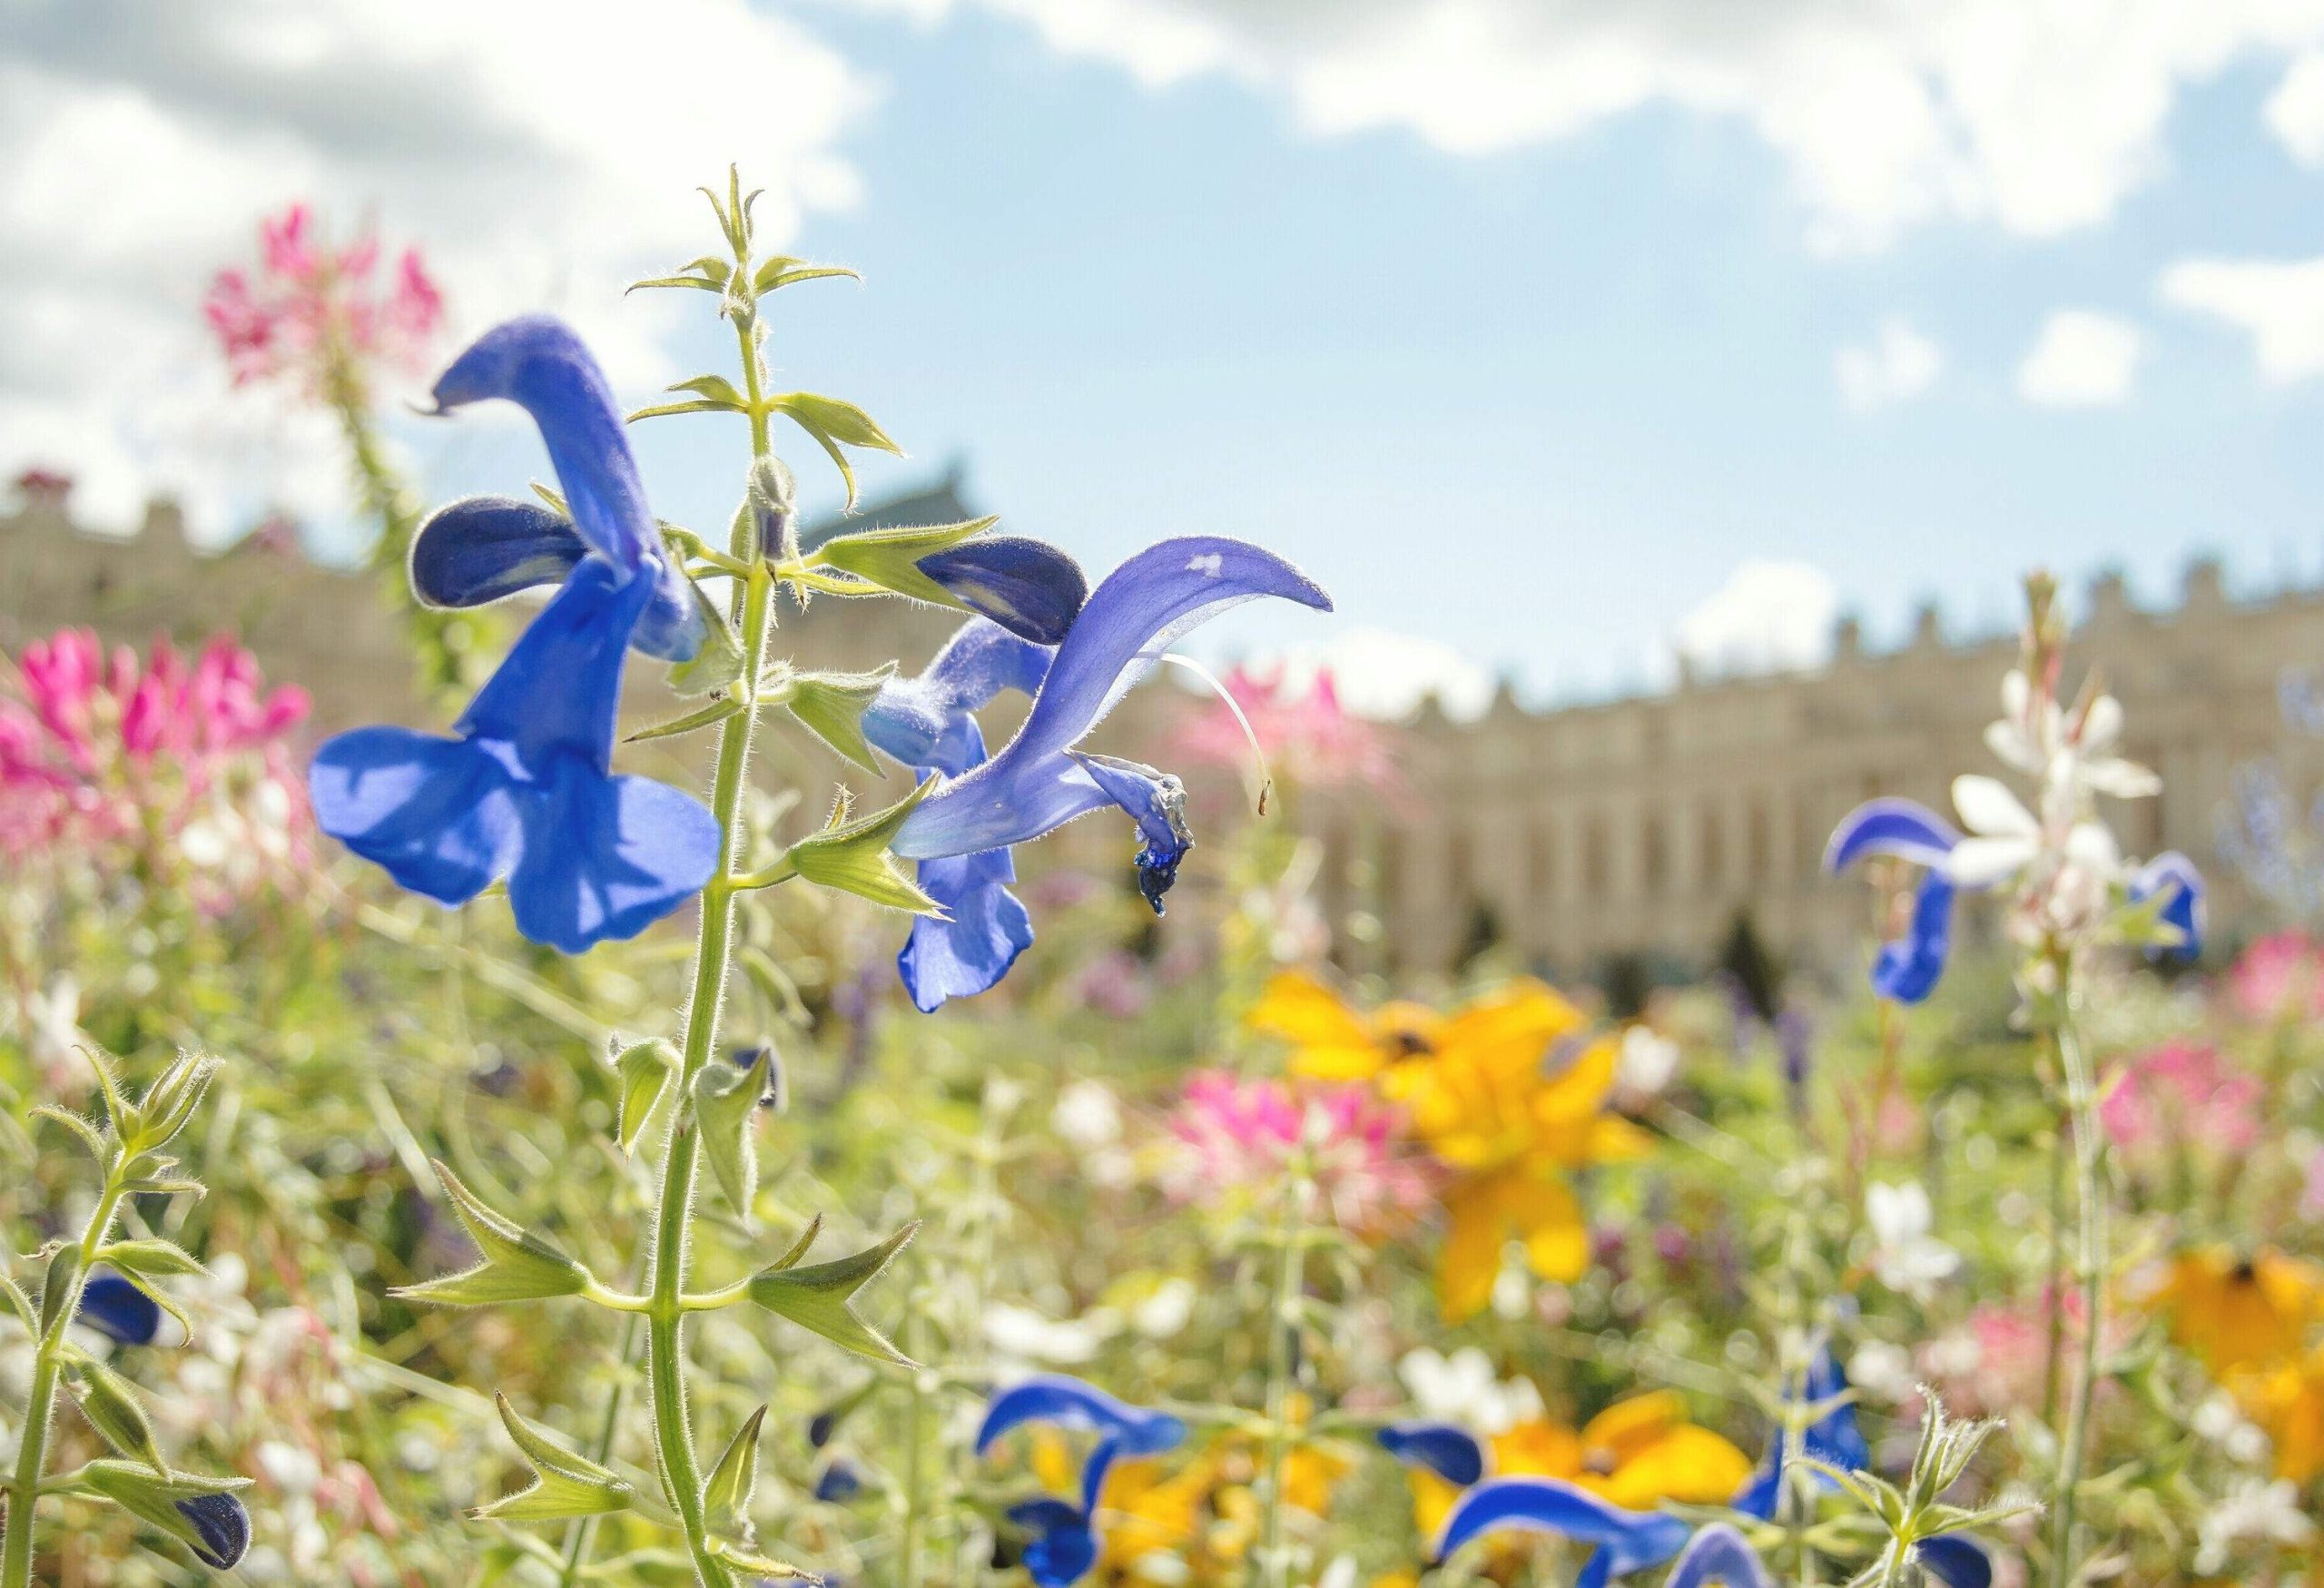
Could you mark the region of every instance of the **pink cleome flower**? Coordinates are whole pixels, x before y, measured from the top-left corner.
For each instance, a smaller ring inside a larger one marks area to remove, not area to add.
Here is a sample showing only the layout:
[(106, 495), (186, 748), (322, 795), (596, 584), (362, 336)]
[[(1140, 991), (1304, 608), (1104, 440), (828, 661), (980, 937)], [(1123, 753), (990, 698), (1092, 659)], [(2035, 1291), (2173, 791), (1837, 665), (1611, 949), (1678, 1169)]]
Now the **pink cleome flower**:
[(46, 851), (87, 854), (157, 833), (176, 841), (197, 821), (227, 822), (250, 830), (233, 835), (287, 853), (304, 843), (304, 785), (290, 753), (288, 735), (309, 714), (309, 697), (296, 686), (268, 690), (251, 654), (224, 636), (212, 639), (190, 665), (167, 640), (156, 641), (143, 658), (125, 645), (108, 652), (90, 629), (67, 629), (23, 648), (11, 686), (0, 690), (0, 853), (15, 858)]
[[(1314, 788), (1359, 787), (1392, 795), (1400, 785), (1392, 731), (1353, 714), (1342, 705), (1331, 672), (1323, 670), (1303, 687), (1280, 670), (1268, 677), (1237, 666), (1224, 679), (1224, 686), (1247, 715), (1254, 734), (1269, 758), (1299, 782)], [(1249, 753), (1239, 725), (1225, 704), (1214, 702), (1196, 711), (1175, 733), (1175, 755), (1198, 762), (1238, 769), (1248, 764)]]
[(1338, 1227), (1358, 1233), (1378, 1235), (1427, 1208), (1433, 1189), (1425, 1160), (1408, 1142), (1403, 1114), (1361, 1086), (1242, 1079), (1216, 1070), (1196, 1071), (1187, 1079), (1169, 1126), (1181, 1149), (1163, 1176), (1166, 1188), (1181, 1201), (1212, 1203), (1272, 1184), (1304, 1150), (1328, 1216)]
[(321, 389), (339, 360), (418, 369), (443, 317), (443, 296), (417, 250), (406, 249), (385, 281), (378, 281), (382, 251), (377, 238), (368, 233), (336, 250), (320, 239), (310, 207), (300, 202), (261, 222), (258, 268), (221, 270), (202, 306), (238, 385), (289, 376), (312, 392)]
[(2214, 1047), (2190, 1042), (2170, 1042), (2118, 1065), (2099, 1110), (2102, 1123), (2115, 1145), (2132, 1153), (2162, 1149), (2181, 1141), (2222, 1155), (2245, 1152), (2257, 1144), (2261, 1132), (2260, 1080), (2230, 1065)]
[(2324, 949), (2295, 929), (2258, 939), (2244, 950), (2229, 973), (2228, 982), (2238, 1008), (2250, 1020), (2267, 1021), (2301, 1014), (2324, 1016)]

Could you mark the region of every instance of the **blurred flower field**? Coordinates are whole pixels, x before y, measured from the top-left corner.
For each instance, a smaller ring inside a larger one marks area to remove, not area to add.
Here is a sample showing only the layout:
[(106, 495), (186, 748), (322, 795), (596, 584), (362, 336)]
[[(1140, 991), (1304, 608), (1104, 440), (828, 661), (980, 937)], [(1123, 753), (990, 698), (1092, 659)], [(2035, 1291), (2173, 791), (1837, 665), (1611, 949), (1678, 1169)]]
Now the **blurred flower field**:
[[(13, 656), (0, 713), (0, 1218), (9, 1232), (0, 1382), (8, 1505), (0, 1583), (646, 1583), (1139, 1584), (2266, 1583), (2323, 1581), (2324, 952), (2296, 910), (2255, 942), (2210, 941), (2191, 867), (2119, 852), (2095, 801), (2152, 796), (2153, 776), (2116, 755), (2121, 708), (2080, 676), (2050, 583), (2033, 577), (2021, 665), (1994, 685), (1993, 760), (1960, 769), (1953, 814), (1875, 800), (1833, 835), (1831, 885), (1866, 893), (1865, 976), (1716, 979), (1623, 1004), (1484, 952), (1455, 974), (1393, 980), (1330, 967), (1301, 801), (1390, 798), (1396, 736), (1309, 691), (1240, 672), (1187, 706), (1163, 769), (1118, 758), (1100, 719), (1185, 629), (1228, 602), (1265, 597), (1327, 611), (1329, 575), (1216, 537), (1165, 541), (1093, 580), (1061, 549), (970, 525), (799, 542), (793, 472), (893, 444), (851, 403), (763, 388), (763, 337), (828, 270), (756, 252), (739, 182), (712, 196), (722, 248), (665, 280), (734, 330), (737, 372), (693, 379), (641, 420), (743, 415), (731, 534), (655, 521), (594, 360), (556, 321), (513, 321), (450, 360), (437, 403), (516, 402), (547, 439), (558, 489), (420, 508), (372, 432), (370, 361), (419, 360), (443, 311), (419, 255), (322, 239), (303, 210), (268, 225), (259, 270), (223, 274), (209, 310), (231, 370), (334, 409), (443, 733), (365, 726), (317, 744), (302, 692), (222, 636), (191, 656), (66, 630)], [(942, 605), (962, 627), (922, 674), (811, 672), (781, 658), (776, 598)], [(615, 774), (614, 720), (630, 651), (679, 690), (691, 787)], [(1121, 874), (1017, 873), (1014, 851), (1084, 814), (1120, 840)], [(1005, 742), (976, 715), (1009, 691), (1032, 703)], [(2001, 922), (1999, 947), (1954, 952), (1962, 912)]]

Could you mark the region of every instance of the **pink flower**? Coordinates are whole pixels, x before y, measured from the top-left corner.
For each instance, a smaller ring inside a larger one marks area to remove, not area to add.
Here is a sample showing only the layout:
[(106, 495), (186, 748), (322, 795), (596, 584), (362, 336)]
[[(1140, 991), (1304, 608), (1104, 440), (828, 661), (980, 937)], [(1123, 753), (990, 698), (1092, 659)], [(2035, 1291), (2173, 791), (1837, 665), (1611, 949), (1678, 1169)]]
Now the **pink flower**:
[[(2042, 1406), (2046, 1388), (2050, 1310), (2040, 1295), (2009, 1301), (1982, 1303), (1961, 1325), (1925, 1345), (1919, 1352), (1919, 1369), (1936, 1385), (1950, 1409), (1967, 1415), (2004, 1415)], [(2078, 1360), (2085, 1333), (2086, 1313), (2080, 1292), (2067, 1286), (2058, 1292), (2063, 1318), (2062, 1372)], [(2109, 1354), (2123, 1348), (2139, 1327), (2138, 1319), (2117, 1311), (2109, 1316), (2104, 1331)]]
[(2324, 951), (2297, 930), (2289, 930), (2257, 940), (2245, 950), (2230, 972), (2229, 981), (2236, 1002), (2246, 1017), (2255, 1021), (2271, 1021), (2301, 1012), (2324, 1017)]
[(1182, 1149), (1163, 1176), (1167, 1189), (1181, 1200), (1211, 1205), (1273, 1185), (1303, 1154), (1327, 1215), (1338, 1228), (1376, 1235), (1427, 1208), (1433, 1190), (1425, 1160), (1408, 1142), (1403, 1111), (1382, 1102), (1362, 1086), (1241, 1079), (1221, 1070), (1202, 1070), (1188, 1077), (1169, 1126)]
[(375, 281), (382, 252), (378, 238), (367, 233), (335, 251), (322, 243), (310, 207), (301, 202), (260, 223), (259, 269), (224, 268), (214, 276), (203, 309), (237, 385), (290, 377), (310, 392), (317, 392), (379, 364), (418, 369), (443, 318), (443, 296), (415, 248), (405, 250), (386, 286)]
[[(1238, 666), (1223, 681), (1226, 690), (1242, 708), (1258, 742), (1270, 761), (1300, 784), (1315, 788), (1360, 787), (1390, 796), (1401, 786), (1392, 731), (1351, 714), (1342, 705), (1331, 673), (1321, 671), (1304, 688), (1295, 686), (1282, 670), (1266, 678)], [(1213, 702), (1198, 709), (1174, 735), (1176, 755), (1236, 770), (1248, 765), (1249, 751), (1240, 725), (1224, 703)]]
[(2224, 1156), (2248, 1151), (2260, 1139), (2261, 1086), (2258, 1079), (2231, 1068), (2215, 1048), (2192, 1043), (2173, 1041), (2118, 1065), (2099, 1111), (2106, 1131), (2118, 1146), (2132, 1153), (2163, 1149), (2183, 1141)]

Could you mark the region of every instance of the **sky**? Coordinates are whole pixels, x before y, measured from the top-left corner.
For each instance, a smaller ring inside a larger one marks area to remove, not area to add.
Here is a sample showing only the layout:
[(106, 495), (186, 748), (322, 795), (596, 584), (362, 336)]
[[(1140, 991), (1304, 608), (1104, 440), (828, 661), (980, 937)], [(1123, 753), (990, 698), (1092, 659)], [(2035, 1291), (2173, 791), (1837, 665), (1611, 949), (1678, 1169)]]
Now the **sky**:
[[(117, 0), (0, 0), (0, 469), (67, 467), (91, 516), (126, 523), (153, 489), (184, 497), (201, 535), (225, 537), (281, 505), (340, 552), (351, 534), (333, 436), (290, 399), (228, 390), (196, 311), (209, 272), (248, 253), (255, 219), (295, 198), (426, 250), (447, 281), (457, 337), (524, 308), (566, 313), (596, 344), (626, 398), (728, 362), (732, 341), (695, 294), (621, 295), (621, 285), (715, 243), (695, 185), (741, 160), (772, 243), (865, 276), (786, 291), (771, 312), (779, 380), (862, 403), (911, 453), (865, 468), (866, 495), (914, 487), (959, 461), (974, 504), (1104, 568), (1154, 538), (1195, 530), (1247, 536), (1285, 553), (1334, 592), (1335, 616), (1246, 608), (1209, 648), (1330, 663), (1354, 697), (1393, 710), (1426, 686), (1473, 706), (1500, 676), (1535, 703), (1660, 686), (1683, 651), (1709, 669), (1812, 664), (1842, 610), (1895, 641), (1930, 598), (1963, 636), (2007, 623), (2017, 574), (2038, 561), (2076, 581), (2120, 567), (2142, 599), (2168, 603), (2190, 557), (2218, 554), (2243, 591), (2324, 571), (2324, 0), (1941, 0), (1841, 6), (1810, 0), (667, 0), (652, 11), (546, 0), (222, 0), (194, 8)], [(680, 522), (723, 524), (739, 487), (740, 421), (651, 420), (634, 432), (658, 510)], [(520, 423), (397, 418), (393, 433), (432, 497), (519, 487), (546, 468)], [(833, 503), (838, 481), (801, 436), (792, 449), (811, 508)]]

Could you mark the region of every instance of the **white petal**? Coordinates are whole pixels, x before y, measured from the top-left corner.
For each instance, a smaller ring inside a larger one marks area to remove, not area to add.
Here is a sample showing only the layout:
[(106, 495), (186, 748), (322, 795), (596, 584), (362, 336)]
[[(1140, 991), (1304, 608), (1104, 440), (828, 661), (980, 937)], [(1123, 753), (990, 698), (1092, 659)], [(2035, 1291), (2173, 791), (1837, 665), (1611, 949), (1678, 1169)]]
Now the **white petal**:
[(2014, 770), (2029, 774), (2040, 770), (2040, 761), (2018, 723), (2013, 719), (2001, 719), (1989, 724), (1984, 733), (1984, 743), (1995, 758)]
[(2102, 753), (2117, 739), (2123, 725), (2123, 711), (2119, 702), (2112, 695), (2101, 695), (2093, 701), (2085, 716), (2080, 744), (2084, 755), (2095, 755)]
[(2122, 798), (2142, 798), (2160, 794), (2163, 783), (2155, 773), (2141, 764), (2117, 757), (2103, 757), (2088, 763), (2083, 771), (2084, 780), (2096, 792)]
[(1974, 890), (1988, 887), (2021, 870), (2037, 852), (2034, 839), (2017, 837), (1994, 838), (1977, 837), (1965, 840), (1945, 857), (1941, 870), (1958, 887)]
[(2023, 724), (2025, 720), (2031, 695), (2031, 684), (2026, 675), (2021, 668), (2012, 668), (2004, 677), (2001, 687), (2001, 698), (2004, 717), (2013, 724)]
[(1988, 836), (2020, 836), (2031, 839), (2039, 833), (2039, 824), (2014, 793), (1994, 778), (1978, 775), (1965, 775), (1956, 778), (1952, 786), (1953, 800), (1965, 825), (1974, 833)]
[(2102, 879), (2111, 879), (2121, 868), (2121, 851), (2110, 829), (2103, 823), (2090, 821), (2076, 824), (2069, 833), (2064, 846), (2067, 858), (2072, 863), (2088, 870)]

